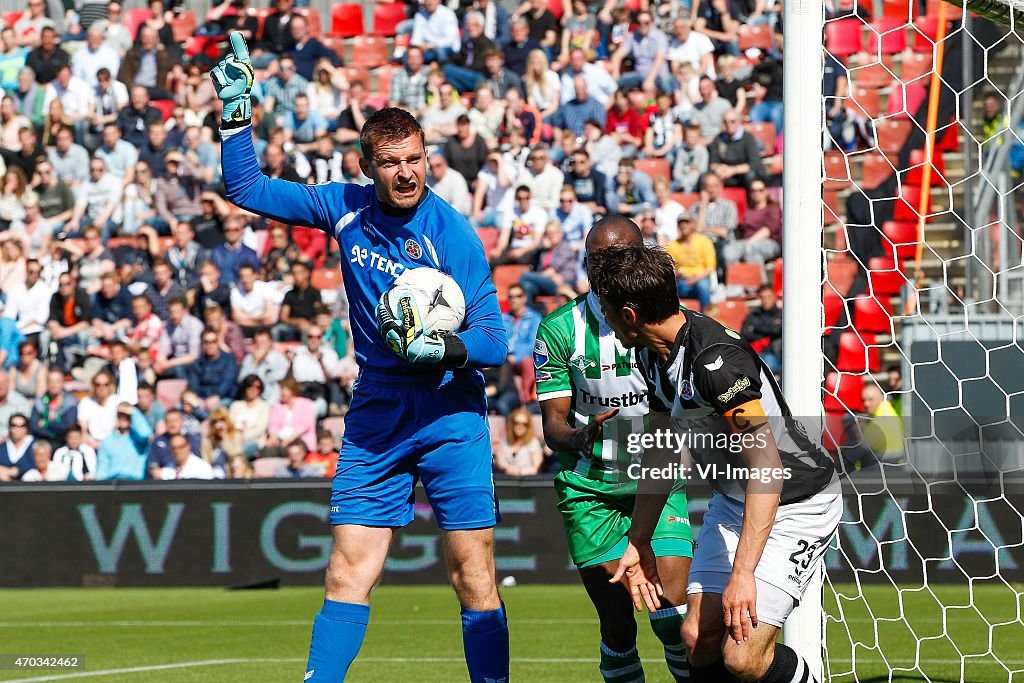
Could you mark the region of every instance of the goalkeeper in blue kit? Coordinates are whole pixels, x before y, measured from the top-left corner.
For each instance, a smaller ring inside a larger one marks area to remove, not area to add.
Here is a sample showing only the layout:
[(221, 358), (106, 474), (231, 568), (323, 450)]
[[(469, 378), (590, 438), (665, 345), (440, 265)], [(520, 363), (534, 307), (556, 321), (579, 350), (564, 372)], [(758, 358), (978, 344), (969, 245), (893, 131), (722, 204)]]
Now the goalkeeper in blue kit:
[[(490, 442), (482, 375), (476, 368), (503, 364), (508, 347), (495, 291), (482, 245), (464, 218), (426, 187), (426, 155), (423, 130), (407, 111), (389, 107), (368, 117), (360, 134), (362, 172), (374, 182), (368, 186), (334, 183), (314, 186), (267, 178), (260, 170), (252, 141), (250, 92), (254, 74), (244, 40), (236, 33), (230, 36), (232, 52), (210, 73), (224, 108), (221, 128), (223, 173), (228, 199), (244, 209), (284, 223), (315, 226), (332, 234), (339, 243), (356, 357), (360, 367), (331, 496), (330, 519), (334, 531), (323, 608), (315, 618), (305, 681), (342, 682), (363, 641), (368, 621), (371, 590), (382, 571), (394, 530), (413, 520), (413, 487), (421, 480), (442, 532), (451, 579), (462, 608), (464, 647), (471, 682), (507, 683), (509, 674), (508, 633), (504, 607), (496, 590), (492, 527), (500, 520), (492, 483)], [(409, 320), (386, 320), (388, 329), (400, 328), (403, 343), (390, 347), (378, 327), (378, 301), (406, 269), (430, 266), (451, 275), (462, 289), (466, 300), (465, 322), (457, 334), (441, 337), (426, 335)]]

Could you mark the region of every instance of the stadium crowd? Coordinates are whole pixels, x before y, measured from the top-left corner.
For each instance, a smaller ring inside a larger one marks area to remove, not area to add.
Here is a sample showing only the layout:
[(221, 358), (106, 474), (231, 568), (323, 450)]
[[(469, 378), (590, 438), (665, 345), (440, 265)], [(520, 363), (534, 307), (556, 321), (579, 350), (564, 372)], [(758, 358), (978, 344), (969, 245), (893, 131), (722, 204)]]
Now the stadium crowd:
[[(347, 298), (337, 276), (338, 246), (319, 231), (267, 222), (231, 206), (223, 198), (218, 135), (221, 107), (206, 73), (215, 60), (173, 41), (174, 10), (150, 0), (151, 16), (137, 27), (127, 27), (121, 1), (87, 1), (59, 16), (46, 0), (29, 0), (23, 13), (0, 31), (0, 171), (0, 363), (0, 481), (333, 475), (344, 415), (357, 372), (346, 321)], [(650, 244), (665, 245), (678, 267), (678, 295), (711, 315), (729, 292), (726, 267), (742, 262), (760, 268), (752, 288), (761, 304), (736, 325), (776, 372), (780, 369), (781, 312), (764, 270), (781, 252), (780, 134), (782, 121), (781, 2), (764, 1), (636, 2), (567, 0), (558, 20), (543, 0), (427, 0), (411, 5), (398, 33), (387, 90), (347, 77), (339, 51), (327, 47), (292, 0), (274, 0), (265, 21), (259, 23), (245, 0), (215, 4), (194, 33), (214, 41), (237, 29), (248, 39), (257, 70), (252, 132), (266, 175), (301, 182), (369, 182), (359, 169), (358, 134), (367, 114), (386, 105), (414, 111), (426, 132), (430, 186), (477, 227), (492, 267), (517, 274), (501, 291), (511, 351), (506, 365), (485, 371), (494, 432), (496, 471), (518, 476), (535, 474), (552, 463), (539, 440), (532, 363), (534, 338), (543, 313), (587, 290), (582, 241), (593, 220), (612, 211), (634, 216)], [(740, 46), (752, 30), (768, 38), (764, 49)]]

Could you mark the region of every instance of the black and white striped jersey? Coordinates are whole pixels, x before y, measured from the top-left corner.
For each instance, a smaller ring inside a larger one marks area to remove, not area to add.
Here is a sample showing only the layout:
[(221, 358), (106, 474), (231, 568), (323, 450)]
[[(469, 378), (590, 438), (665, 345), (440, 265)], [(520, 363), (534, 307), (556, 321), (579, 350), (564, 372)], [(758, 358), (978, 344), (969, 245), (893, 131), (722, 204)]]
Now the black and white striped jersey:
[[(699, 313), (686, 311), (687, 321), (680, 327), (670, 358), (664, 363), (649, 349), (643, 349), (638, 356), (640, 368), (648, 383), (651, 412), (669, 413), (674, 430), (697, 434), (722, 433), (729, 430), (721, 416), (752, 401), (759, 401), (778, 448), (783, 467), (791, 474), (783, 483), (780, 503), (784, 505), (805, 500), (829, 487), (837, 478), (834, 461), (791, 414), (777, 381), (748, 343), (736, 332)], [(740, 451), (720, 447), (720, 441), (693, 438), (689, 443), (689, 450), (695, 464), (714, 464), (718, 473), (747, 467)], [(718, 491), (737, 500), (743, 500), (746, 481), (732, 476), (709, 477), (709, 483)]]

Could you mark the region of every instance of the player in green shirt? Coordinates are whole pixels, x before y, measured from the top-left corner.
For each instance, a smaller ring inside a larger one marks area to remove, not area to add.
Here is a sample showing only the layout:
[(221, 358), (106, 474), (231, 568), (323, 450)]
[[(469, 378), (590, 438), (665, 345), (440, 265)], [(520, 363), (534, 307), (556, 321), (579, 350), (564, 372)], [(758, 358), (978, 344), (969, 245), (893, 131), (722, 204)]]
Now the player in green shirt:
[[(649, 428), (648, 390), (632, 350), (623, 348), (605, 321), (596, 295), (586, 294), (545, 317), (538, 331), (534, 361), (546, 443), (559, 454), (561, 469), (555, 481), (559, 510), (563, 517), (570, 553), (600, 619), (601, 641), (600, 671), (607, 683), (643, 682), (644, 674), (636, 643), (637, 628), (630, 595), (623, 586), (609, 583), (625, 550), (638, 486), (629, 465), (639, 464), (639, 456), (627, 452), (627, 436)], [(689, 668), (680, 630), (686, 611), (686, 583), (693, 548), (685, 492), (677, 485), (664, 510), (652, 542), (665, 592), (660, 609), (650, 615), (651, 627), (664, 645), (667, 665), (676, 681), (689, 681)], [(642, 233), (630, 219), (615, 214), (596, 223), (586, 239), (587, 254), (614, 245), (643, 245)]]

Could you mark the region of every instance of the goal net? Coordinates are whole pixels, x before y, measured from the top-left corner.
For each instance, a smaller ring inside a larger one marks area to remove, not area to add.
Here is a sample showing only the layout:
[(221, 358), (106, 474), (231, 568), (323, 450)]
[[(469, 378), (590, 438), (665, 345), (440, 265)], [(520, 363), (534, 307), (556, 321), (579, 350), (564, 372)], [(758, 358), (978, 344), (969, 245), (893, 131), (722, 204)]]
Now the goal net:
[(1019, 19), (1016, 4), (986, 0), (963, 7), (934, 0), (869, 0), (863, 4), (830, 8), (825, 21), (823, 237), (824, 373), (825, 442), (841, 465), (846, 496), (843, 521), (826, 562), (823, 598), (826, 681), (1024, 681), (1024, 447), (1024, 356), (1021, 320), (1024, 313), (1024, 244), (1020, 222), (1024, 157), (1024, 45), (1013, 27)]

